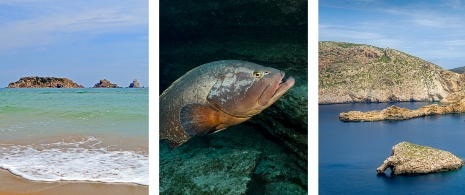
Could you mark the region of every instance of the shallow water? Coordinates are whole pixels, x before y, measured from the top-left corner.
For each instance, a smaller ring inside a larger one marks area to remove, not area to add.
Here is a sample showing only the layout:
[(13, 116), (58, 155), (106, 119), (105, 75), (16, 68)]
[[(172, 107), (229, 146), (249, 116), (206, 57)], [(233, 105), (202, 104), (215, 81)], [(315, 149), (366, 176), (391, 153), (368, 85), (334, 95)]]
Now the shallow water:
[(462, 183), (465, 179), (465, 172), (464, 168), (454, 171), (421, 175), (399, 176), (391, 175), (390, 169), (385, 170), (385, 174), (378, 175), (376, 170), (391, 153), (392, 146), (404, 141), (448, 151), (461, 158), (465, 158), (464, 142), (465, 138), (465, 114), (456, 114), (422, 117), (404, 121), (388, 121), (353, 123), (345, 123), (338, 120), (339, 112), (347, 112), (353, 110), (365, 111), (372, 110), (380, 110), (392, 105), (414, 109), (431, 103), (419, 102), (408, 102), (406, 103), (353, 104), (319, 105), (319, 194), (455, 194), (459, 194), (465, 191)]
[(75, 180), (110, 182), (127, 182), (148, 185), (148, 89), (92, 89), (0, 89), (0, 167), (7, 169), (13, 173), (27, 179), (42, 181)]

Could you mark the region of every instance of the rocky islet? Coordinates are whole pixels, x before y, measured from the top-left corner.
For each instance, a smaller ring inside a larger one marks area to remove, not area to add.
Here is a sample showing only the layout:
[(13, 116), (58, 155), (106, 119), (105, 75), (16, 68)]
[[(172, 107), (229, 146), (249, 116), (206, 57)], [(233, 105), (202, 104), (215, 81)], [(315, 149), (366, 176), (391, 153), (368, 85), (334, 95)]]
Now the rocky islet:
[(106, 79), (103, 79), (98, 82), (100, 83), (96, 83), (93, 88), (122, 88), (120, 87), (116, 84), (111, 83), (111, 82)]
[[(78, 84), (67, 78), (49, 77), (30, 76), (26, 77), (21, 77), (18, 81), (9, 83), (6, 88), (84, 88), (84, 86)], [(92, 87), (95, 88), (122, 88), (115, 84), (112, 83), (106, 79), (102, 79)], [(135, 78), (131, 84), (130, 84), (128, 88), (140, 88), (140, 83)]]
[(391, 155), (386, 159), (380, 167), (376, 170), (379, 174), (384, 172), (389, 167), (394, 175), (407, 174), (422, 174), (447, 171), (459, 169), (464, 165), (464, 161), (456, 156), (449, 152), (425, 146), (422, 146), (415, 144), (407, 142), (402, 142), (394, 146), (393, 146)]
[(71, 80), (66, 78), (46, 77), (31, 76), (29, 77), (23, 77), (18, 80), (18, 81), (10, 83), (6, 88), (83, 88), (83, 86), (76, 83)]

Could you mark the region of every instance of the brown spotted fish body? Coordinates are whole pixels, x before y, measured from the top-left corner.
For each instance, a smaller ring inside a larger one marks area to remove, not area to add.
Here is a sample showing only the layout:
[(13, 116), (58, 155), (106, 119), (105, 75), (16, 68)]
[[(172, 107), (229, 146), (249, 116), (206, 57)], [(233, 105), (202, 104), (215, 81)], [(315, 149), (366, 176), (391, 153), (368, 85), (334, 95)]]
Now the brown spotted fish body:
[(192, 137), (198, 135), (202, 135), (219, 131), (231, 126), (244, 122), (268, 107), (281, 97), (286, 91), (294, 85), (294, 78), (290, 77), (286, 82), (283, 82), (284, 72), (279, 70), (244, 61), (230, 60), (225, 60), (208, 63), (200, 66), (188, 72), (173, 83), (169, 88), (164, 91), (160, 97), (160, 139), (166, 139), (172, 149), (182, 144)]

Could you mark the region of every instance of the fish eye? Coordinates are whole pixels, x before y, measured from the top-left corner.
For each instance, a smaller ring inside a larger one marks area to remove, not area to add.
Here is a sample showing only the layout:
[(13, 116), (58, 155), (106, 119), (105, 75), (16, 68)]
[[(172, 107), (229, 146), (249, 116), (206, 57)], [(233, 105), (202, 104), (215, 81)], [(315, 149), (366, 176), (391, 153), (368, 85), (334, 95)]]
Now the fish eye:
[(254, 71), (252, 75), (256, 78), (261, 78), (263, 76), (262, 72), (256, 71)]

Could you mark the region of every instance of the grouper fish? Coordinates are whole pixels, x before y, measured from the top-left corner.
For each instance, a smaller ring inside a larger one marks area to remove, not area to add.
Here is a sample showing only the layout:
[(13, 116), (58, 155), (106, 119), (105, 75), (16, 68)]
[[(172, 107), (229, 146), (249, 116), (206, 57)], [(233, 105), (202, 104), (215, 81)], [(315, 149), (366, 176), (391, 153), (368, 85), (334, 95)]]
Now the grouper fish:
[(160, 95), (160, 140), (166, 139), (170, 148), (173, 149), (184, 143), (192, 137), (217, 132), (226, 128), (243, 122), (258, 114), (263, 110), (271, 105), (276, 101), (289, 89), (294, 85), (295, 81), (293, 77), (289, 77), (285, 82), (282, 80), (285, 75), (283, 71), (249, 62), (234, 60), (224, 60), (204, 64), (191, 70), (178, 79)]

